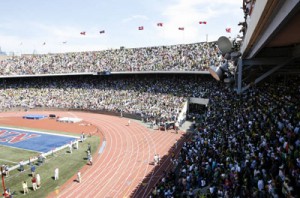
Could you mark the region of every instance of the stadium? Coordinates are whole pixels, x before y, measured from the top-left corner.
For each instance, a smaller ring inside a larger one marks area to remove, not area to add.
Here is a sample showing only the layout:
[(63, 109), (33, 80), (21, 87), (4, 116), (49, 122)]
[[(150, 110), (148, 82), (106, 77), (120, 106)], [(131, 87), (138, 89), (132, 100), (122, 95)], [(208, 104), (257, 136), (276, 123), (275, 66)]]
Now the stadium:
[[(206, 41), (183, 44), (159, 45), (132, 48), (123, 46), (117, 49), (42, 54), (0, 55), (0, 158), (3, 198), (20, 197), (94, 197), (98, 198), (111, 197), (149, 197), (153, 198), (198, 197), (267, 197), (299, 197), (300, 191), (300, 45), (300, 4), (300, 0), (280, 1), (272, 0), (266, 1), (244, 0), (240, 2), (244, 16), (239, 24), (241, 34), (234, 38), (222, 35), (214, 41)], [(81, 31), (80, 36), (87, 36), (89, 32)], [(145, 26), (139, 26), (137, 31), (144, 31)], [(166, 25), (161, 22), (156, 24), (160, 28)], [(201, 26), (210, 22), (200, 21)], [(226, 33), (230, 32), (231, 28), (226, 28)], [(101, 29), (100, 34), (108, 33)], [(178, 31), (185, 31), (182, 26)]]

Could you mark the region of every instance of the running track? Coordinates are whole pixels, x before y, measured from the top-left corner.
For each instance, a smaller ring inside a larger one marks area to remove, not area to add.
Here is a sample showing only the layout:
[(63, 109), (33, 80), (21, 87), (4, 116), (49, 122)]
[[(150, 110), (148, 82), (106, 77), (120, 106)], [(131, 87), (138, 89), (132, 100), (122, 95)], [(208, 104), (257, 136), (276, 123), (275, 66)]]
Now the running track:
[[(167, 132), (149, 129), (142, 125), (132, 120), (130, 126), (126, 126), (129, 119), (98, 114), (93, 114), (78, 112), (54, 112), (60, 116), (78, 117), (93, 124), (101, 130), (103, 137), (106, 141), (106, 146), (101, 154), (95, 154), (93, 158), (94, 166), (85, 166), (82, 171), (82, 183), (72, 182), (75, 177), (71, 178), (67, 184), (62, 187), (60, 191), (55, 197), (63, 198), (84, 197), (92, 197), (107, 198), (118, 197), (122, 198), (127, 197), (134, 197), (138, 198), (145, 197), (149, 197), (150, 191), (152, 187), (162, 176), (162, 171), (170, 167), (170, 157), (168, 153), (176, 140), (182, 138), (182, 133), (178, 134)], [(153, 166), (153, 158), (155, 153), (158, 153), (163, 160), (160, 166)], [(10, 116), (20, 114), (20, 113), (14, 113), (4, 114)], [(47, 114), (52, 112), (42, 112)], [(54, 193), (49, 196), (53, 197)]]

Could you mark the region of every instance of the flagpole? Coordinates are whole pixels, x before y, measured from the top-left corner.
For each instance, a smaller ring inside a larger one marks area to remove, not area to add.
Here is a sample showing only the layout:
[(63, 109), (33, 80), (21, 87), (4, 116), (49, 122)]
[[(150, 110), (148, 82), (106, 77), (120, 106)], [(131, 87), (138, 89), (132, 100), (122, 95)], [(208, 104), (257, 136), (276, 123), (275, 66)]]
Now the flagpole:
[(206, 42), (208, 42), (208, 34), (206, 34)]

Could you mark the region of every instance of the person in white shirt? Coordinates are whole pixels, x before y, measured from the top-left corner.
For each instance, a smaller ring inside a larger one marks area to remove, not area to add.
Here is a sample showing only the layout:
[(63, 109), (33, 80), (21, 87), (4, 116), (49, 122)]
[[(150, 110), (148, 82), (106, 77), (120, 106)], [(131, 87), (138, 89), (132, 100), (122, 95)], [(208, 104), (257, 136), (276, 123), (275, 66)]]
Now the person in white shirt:
[(78, 183), (81, 183), (81, 172), (79, 170), (77, 173), (77, 179)]
[(58, 180), (59, 178), (59, 169), (57, 168), (55, 168), (54, 175), (54, 180)]
[(258, 185), (257, 183), (258, 187), (258, 190), (261, 191), (264, 189), (264, 183), (262, 179), (260, 178), (258, 181)]

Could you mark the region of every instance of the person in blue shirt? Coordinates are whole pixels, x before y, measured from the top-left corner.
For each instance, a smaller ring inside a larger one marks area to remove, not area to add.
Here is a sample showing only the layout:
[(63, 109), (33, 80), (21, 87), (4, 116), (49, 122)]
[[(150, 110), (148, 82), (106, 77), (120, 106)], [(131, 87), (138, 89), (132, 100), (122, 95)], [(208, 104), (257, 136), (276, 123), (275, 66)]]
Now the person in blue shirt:
[(32, 164), (31, 167), (31, 172), (33, 178), (35, 175), (36, 168), (35, 165)]

